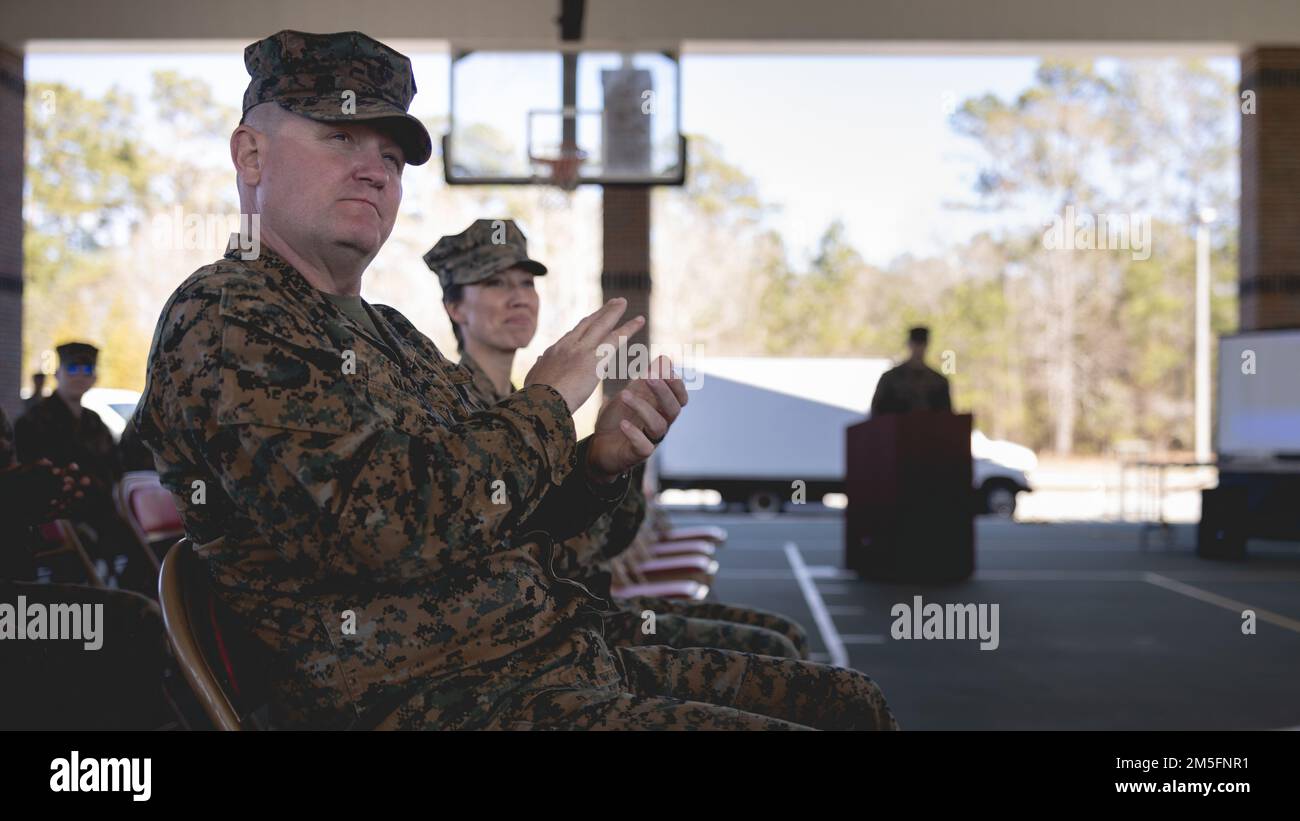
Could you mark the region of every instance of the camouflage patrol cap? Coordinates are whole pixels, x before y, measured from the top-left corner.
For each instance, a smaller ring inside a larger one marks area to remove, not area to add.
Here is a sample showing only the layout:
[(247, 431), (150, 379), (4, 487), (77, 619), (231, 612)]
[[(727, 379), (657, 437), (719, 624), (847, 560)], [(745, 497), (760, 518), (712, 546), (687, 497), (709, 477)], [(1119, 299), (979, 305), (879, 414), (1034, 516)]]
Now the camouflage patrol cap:
[(243, 113), (263, 102), (274, 101), (288, 111), (322, 122), (382, 121), (393, 128), (394, 139), (403, 147), (407, 165), (422, 165), (432, 154), (432, 141), (424, 125), (407, 111), (416, 90), (410, 59), (366, 34), (357, 31), (323, 34), (283, 30), (245, 47), (245, 64), (251, 78), (243, 99)]
[(423, 257), (428, 267), (437, 274), (442, 286), (474, 284), (511, 267), (516, 267), (535, 275), (543, 275), (548, 271), (544, 265), (527, 257), (527, 239), (512, 219), (478, 219), (461, 233), (442, 237)]

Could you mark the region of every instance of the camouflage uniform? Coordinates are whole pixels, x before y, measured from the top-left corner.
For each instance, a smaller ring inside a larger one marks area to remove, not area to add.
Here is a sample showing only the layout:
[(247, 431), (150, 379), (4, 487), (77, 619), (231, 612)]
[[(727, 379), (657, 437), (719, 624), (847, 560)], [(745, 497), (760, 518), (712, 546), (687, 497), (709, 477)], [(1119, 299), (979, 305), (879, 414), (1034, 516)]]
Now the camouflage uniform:
[[(437, 274), (444, 293), (454, 286), (476, 284), (511, 268), (517, 268), (535, 276), (546, 275), (547, 267), (528, 256), (526, 237), (514, 221), (509, 219), (478, 219), (459, 234), (443, 236), (423, 257), (427, 266)], [(633, 473), (629, 491), (615, 510), (601, 517), (581, 534), (556, 545), (555, 568), (563, 575), (575, 578), (584, 577), (587, 585), (608, 598), (609, 573), (592, 573), (591, 568), (598, 560), (618, 554), (631, 543), (645, 515), (645, 500), (641, 483), (645, 467), (639, 466)], [(484, 369), (466, 352), (461, 352), (460, 364), (472, 377), (466, 387), (483, 407), (492, 407), (518, 391), (512, 383), (505, 392), (498, 389)], [(612, 552), (601, 552), (612, 545)]]
[[(266, 247), (257, 260), (228, 259), (197, 271), (168, 301), (155, 334), (145, 394), (134, 422), (153, 452), (163, 483), (177, 495), (186, 528), (208, 565), (217, 592), (279, 656), (285, 666), (276, 677), (294, 689), (280, 694), (286, 718), (308, 720), (327, 714), (376, 724), (427, 685), (473, 697), (476, 685), (453, 686), (480, 665), (506, 660), (556, 630), (581, 625), (597, 601), (549, 574), (549, 533), (567, 535), (568, 522), (580, 529), (621, 499), (626, 480), (602, 501), (586, 485), (570, 416), (562, 397), (548, 386), (531, 386), (487, 412), (477, 413), (464, 387), (471, 377), (448, 360), (397, 311), (378, 305), (373, 316), (385, 340), (374, 340)], [(455, 724), (483, 706), (471, 700), (425, 711), (425, 722)], [(341, 633), (343, 612), (356, 614), (356, 635)], [(505, 489), (507, 504), (493, 504), (496, 490)]]
[[(646, 506), (644, 493), (641, 486), (645, 468), (642, 464), (632, 471), (629, 488), (623, 500), (614, 510), (600, 516), (587, 529), (575, 536), (556, 544), (554, 561), (556, 571), (565, 576), (581, 580), (604, 598), (608, 598), (610, 573), (595, 567), (598, 563), (617, 554), (630, 545), (644, 517)], [(484, 407), (492, 407), (518, 390), (512, 383), (509, 392), (503, 393), (497, 390), (488, 375), (468, 353), (462, 352), (458, 365), (471, 373), (472, 379), (466, 386), (470, 394)]]
[[(622, 504), (608, 515), (602, 516), (585, 532), (556, 544), (555, 568), (561, 575), (582, 581), (584, 585), (615, 602), (616, 609), (605, 616), (605, 637), (610, 646), (665, 645), (676, 648), (710, 647), (792, 658), (807, 658), (807, 636), (799, 625), (781, 616), (763, 611), (711, 602), (688, 602), (647, 597), (619, 602), (610, 596), (610, 574), (605, 563), (629, 547), (646, 518), (646, 502), (642, 487), (643, 467), (634, 472), (630, 489)], [(438, 274), (442, 287), (477, 283), (515, 266), (534, 274), (545, 274), (545, 267), (527, 257), (526, 237), (511, 219), (478, 219), (462, 233), (443, 237), (423, 257), (427, 265)], [(483, 406), (491, 407), (511, 394), (497, 389), (487, 372), (465, 351), (459, 364), (473, 375), (467, 387)], [(652, 633), (646, 630), (650, 622), (641, 615), (648, 610), (655, 614)]]
[[(77, 416), (57, 392), (43, 399), (19, 418), (14, 425), (18, 461), (26, 465), (45, 458), (59, 468), (75, 462), (81, 475), (89, 477), (93, 483), (84, 489), (84, 498), (69, 506), (67, 517), (77, 525), (89, 554), (112, 568), (119, 555), (127, 556), (126, 570), (115, 579), (118, 585), (156, 597), (157, 579), (154, 565), (143, 552), (135, 533), (118, 512), (112, 495), (114, 485), (123, 475), (123, 466), (111, 431), (94, 411), (83, 407)], [(67, 348), (94, 348), (83, 343), (60, 346), (61, 360)], [(89, 354), (89, 363), (94, 364), (94, 354)]]
[[(615, 610), (605, 615), (605, 638), (611, 646), (666, 645), (673, 648), (708, 647), (792, 658), (807, 658), (809, 640), (801, 626), (783, 616), (755, 609), (712, 602), (695, 602), (649, 597), (613, 599)], [(557, 544), (555, 566), (560, 574), (579, 580), (602, 596), (609, 597), (610, 574), (603, 563), (628, 547), (644, 519), (646, 507), (644, 493), (638, 492), (642, 470), (635, 471), (628, 495), (615, 511), (601, 517), (585, 532)], [(489, 406), (498, 400), (490, 378), (472, 358), (464, 353), (459, 364), (474, 375), (468, 386), (480, 403)], [(654, 632), (646, 632), (645, 610), (655, 613)]]
[(489, 407), (498, 403), (517, 391), (517, 387), (512, 383), (507, 391), (503, 392), (498, 390), (488, 375), (467, 352), (462, 352), (459, 361), (459, 365), (469, 371), (472, 377), (468, 388), (484, 407)]
[(114, 439), (108, 427), (93, 410), (83, 408), (77, 417), (65, 401), (55, 392), (18, 418), (14, 426), (18, 461), (26, 464), (44, 458), (59, 467), (76, 462), (82, 474), (90, 477), (95, 483), (95, 490), (107, 496), (115, 482), (122, 477), (123, 470)]
[(708, 648), (675, 649), (665, 646), (616, 647), (615, 662), (622, 683), (615, 687), (533, 689), (513, 699), (508, 718), (498, 725), (513, 729), (587, 729), (591, 730), (656, 729), (785, 730), (895, 730), (900, 729), (876, 684), (861, 672), (800, 660), (770, 657)]
[(909, 360), (887, 371), (881, 376), (872, 400), (871, 411), (873, 415), (889, 413), (906, 413), (912, 411), (952, 411), (949, 380), (941, 374), (923, 363), (916, 363)]
[[(565, 401), (552, 387), (533, 384), (485, 410), (467, 392), (471, 374), (451, 363), (395, 309), (366, 305), (383, 340), (373, 337), (264, 243), (258, 259), (241, 261), (235, 252), (190, 276), (164, 305), (151, 348), (147, 386), (133, 423), (155, 456), (163, 482), (176, 495), (187, 532), (207, 564), (214, 591), (273, 652), (274, 719), (285, 726), (412, 728), (571, 726), (628, 715), (622, 726), (733, 726), (772, 720), (703, 703), (733, 698), (770, 715), (796, 717), (814, 725), (853, 720), (890, 727), (879, 692), (869, 678), (849, 671), (778, 666), (808, 664), (741, 654), (687, 655), (669, 666), (647, 657), (631, 664), (609, 652), (601, 634), (603, 600), (553, 570), (551, 540), (572, 537), (622, 500), (629, 480), (592, 488), (585, 476), (586, 442), (578, 443)], [(749, 683), (775, 685), (766, 704)], [(357, 47), (375, 51), (387, 48), (367, 37)], [(785, 699), (782, 686), (808, 693)], [(504, 488), (506, 505), (491, 499)]]
[[(664, 644), (671, 647), (710, 647), (807, 660), (809, 653), (808, 635), (802, 626), (785, 616), (752, 607), (706, 601), (695, 601), (654, 597), (633, 597), (615, 600), (625, 618), (606, 619), (606, 636), (612, 644)], [(646, 635), (642, 632), (645, 621), (640, 615), (646, 611), (655, 613), (655, 635)], [(626, 615), (636, 615), (635, 621), (625, 619)]]

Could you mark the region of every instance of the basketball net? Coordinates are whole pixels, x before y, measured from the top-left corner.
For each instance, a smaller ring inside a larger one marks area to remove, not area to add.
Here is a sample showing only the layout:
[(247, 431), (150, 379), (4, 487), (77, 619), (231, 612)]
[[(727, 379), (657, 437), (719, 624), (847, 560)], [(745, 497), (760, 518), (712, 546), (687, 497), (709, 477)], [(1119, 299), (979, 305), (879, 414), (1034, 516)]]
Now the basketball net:
[(587, 158), (588, 154), (570, 143), (561, 147), (558, 156), (552, 157), (530, 156), (530, 161), (538, 165), (544, 165), (547, 169), (546, 176), (550, 184), (566, 192), (571, 192), (577, 188), (581, 165)]

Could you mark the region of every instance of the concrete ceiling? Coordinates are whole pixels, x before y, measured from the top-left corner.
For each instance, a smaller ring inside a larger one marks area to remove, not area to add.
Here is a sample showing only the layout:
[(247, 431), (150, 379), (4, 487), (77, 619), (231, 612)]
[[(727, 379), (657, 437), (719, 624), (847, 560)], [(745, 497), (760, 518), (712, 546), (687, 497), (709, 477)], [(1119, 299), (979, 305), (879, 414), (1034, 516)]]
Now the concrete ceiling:
[[(947, 51), (1017, 51), (1049, 44), (1162, 51), (1172, 46), (1228, 51), (1254, 45), (1300, 44), (1300, 2), (1292, 0), (869, 0), (587, 0), (584, 46), (684, 48), (689, 51)], [(359, 29), (384, 40), (435, 40), (460, 46), (509, 48), (557, 46), (558, 0), (273, 0), (214, 0), (210, 2), (82, 0), (0, 0), (0, 41), (20, 51), (32, 40), (76, 41), (92, 50), (105, 44), (86, 41), (174, 41), (218, 39), (246, 43), (285, 27), (320, 32)]]

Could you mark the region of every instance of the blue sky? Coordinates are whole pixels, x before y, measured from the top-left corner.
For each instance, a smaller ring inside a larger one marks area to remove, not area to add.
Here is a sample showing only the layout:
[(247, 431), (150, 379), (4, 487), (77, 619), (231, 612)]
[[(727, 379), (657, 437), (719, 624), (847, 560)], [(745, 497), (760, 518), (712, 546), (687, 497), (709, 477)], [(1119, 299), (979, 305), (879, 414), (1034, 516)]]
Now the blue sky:
[[(830, 220), (842, 219), (850, 239), (869, 261), (883, 265), (902, 253), (932, 254), (981, 230), (1004, 224), (1010, 217), (954, 211), (944, 205), (969, 200), (976, 151), (948, 127), (947, 114), (965, 98), (990, 93), (1010, 98), (1031, 82), (1038, 58), (998, 56), (687, 56), (683, 60), (683, 130), (708, 135), (723, 145), (726, 157), (757, 180), (763, 200), (781, 207), (771, 220), (784, 237), (793, 261), (803, 263)], [(147, 100), (151, 70), (167, 68), (208, 80), (218, 97), (237, 107), (247, 80), (239, 51), (220, 54), (54, 54), (37, 51), (27, 56), (28, 81), (61, 81), (99, 95), (114, 83)], [(419, 89), (412, 111), (421, 116), (445, 115), (448, 103), (448, 57), (444, 52), (411, 53)], [(433, 163), (407, 171), (407, 189), (441, 173), (441, 166)], [(1235, 79), (1239, 67), (1233, 59), (1219, 58), (1212, 63)]]
[(971, 199), (972, 147), (952, 133), (946, 117), (965, 98), (990, 92), (1011, 97), (1032, 81), (1036, 58), (805, 57), (727, 57), (695, 57), (684, 66), (684, 128), (721, 139), (728, 158), (758, 179), (763, 197), (783, 207), (777, 222), (795, 258), (814, 244), (830, 220), (843, 219), (849, 238), (868, 260), (881, 264), (903, 253), (926, 254), (966, 237), (987, 223), (985, 219), (945, 211), (944, 202)]

